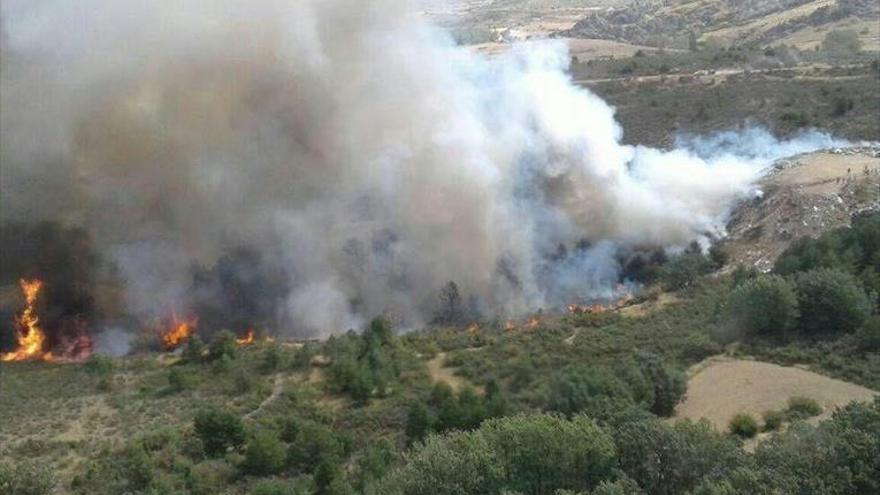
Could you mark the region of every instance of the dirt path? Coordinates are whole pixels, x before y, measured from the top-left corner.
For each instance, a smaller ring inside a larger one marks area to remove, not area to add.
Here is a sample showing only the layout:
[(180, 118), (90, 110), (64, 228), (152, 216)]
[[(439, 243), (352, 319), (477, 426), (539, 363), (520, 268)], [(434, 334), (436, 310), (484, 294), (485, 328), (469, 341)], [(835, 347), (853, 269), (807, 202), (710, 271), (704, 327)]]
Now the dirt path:
[(822, 405), (824, 413), (813, 421), (830, 417), (834, 409), (853, 401), (867, 401), (879, 393), (864, 387), (794, 367), (785, 367), (770, 363), (721, 357), (714, 357), (696, 365), (690, 370), (686, 400), (676, 408), (676, 418), (707, 419), (720, 431), (726, 431), (729, 422), (735, 414), (743, 412), (751, 414), (759, 420), (764, 411), (785, 409), (789, 397), (802, 396), (814, 399)]
[(261, 402), (257, 408), (244, 415), (243, 419), (252, 419), (264, 409), (267, 405), (271, 403), (279, 397), (283, 390), (284, 380), (283, 375), (279, 373), (274, 375), (272, 391), (268, 397)]
[(459, 376), (455, 375), (456, 368), (450, 367), (445, 367), (444, 363), (447, 353), (441, 352), (436, 354), (433, 358), (426, 362), (429, 373), (432, 379), (436, 382), (445, 382), (456, 392), (470, 383), (467, 380)]

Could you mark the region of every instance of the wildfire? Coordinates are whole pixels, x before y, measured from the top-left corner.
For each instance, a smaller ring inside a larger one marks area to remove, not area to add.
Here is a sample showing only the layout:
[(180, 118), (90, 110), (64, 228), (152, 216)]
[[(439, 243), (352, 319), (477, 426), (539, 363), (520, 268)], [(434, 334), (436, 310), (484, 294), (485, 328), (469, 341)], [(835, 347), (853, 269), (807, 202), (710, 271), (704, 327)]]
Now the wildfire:
[(508, 320), (505, 324), (505, 327), (504, 327), (506, 331), (511, 331), (515, 330), (516, 326), (516, 325), (512, 320)]
[(193, 317), (183, 321), (179, 320), (176, 315), (172, 315), (170, 328), (161, 336), (161, 345), (167, 350), (172, 350), (183, 344), (193, 333), (198, 323), (198, 319)]
[(47, 360), (51, 360), (52, 356), (50, 352), (43, 352), (46, 337), (39, 325), (39, 318), (36, 313), (35, 304), (44, 282), (37, 280), (27, 281), (21, 278), (20, 285), (25, 295), (26, 306), (21, 315), (16, 318), (18, 348), (11, 352), (0, 355), (0, 361)]
[(244, 337), (236, 339), (236, 343), (240, 345), (250, 345), (255, 343), (255, 333), (253, 329), (249, 329)]
[(541, 324), (540, 320), (537, 316), (533, 316), (528, 319), (528, 320), (525, 325), (526, 328), (531, 330), (536, 328)]
[(479, 330), (479, 326), (475, 323), (471, 323), (466, 327), (466, 331), (471, 335), (476, 334)]
[(598, 303), (590, 305), (583, 305), (575, 303), (569, 304), (567, 307), (568, 311), (573, 314), (599, 314), (619, 309), (630, 303), (633, 299), (632, 294), (626, 293), (615, 302), (608, 304), (602, 304)]

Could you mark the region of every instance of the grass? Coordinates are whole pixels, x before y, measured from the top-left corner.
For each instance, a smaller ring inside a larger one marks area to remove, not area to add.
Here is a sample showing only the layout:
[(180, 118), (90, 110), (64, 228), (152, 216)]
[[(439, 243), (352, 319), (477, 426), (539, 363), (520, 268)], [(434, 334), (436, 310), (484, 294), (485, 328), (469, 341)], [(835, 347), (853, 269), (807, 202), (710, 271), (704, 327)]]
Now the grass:
[[(149, 462), (157, 478), (150, 482), (202, 492), (238, 494), (250, 493), (261, 480), (252, 476), (231, 476), (244, 462), (240, 453), (213, 461), (203, 459), (193, 441), (192, 419), (195, 411), (217, 405), (242, 418), (259, 408), (259, 412), (244, 420), (248, 436), (265, 429), (275, 430), (289, 418), (312, 421), (330, 428), (350, 445), (352, 456), (345, 462), (352, 467), (370, 447), (385, 439), (401, 453), (405, 448), (404, 427), (409, 405), (429, 397), (433, 382), (426, 363), (437, 358), (479, 389), (495, 378), (510, 397), (510, 412), (541, 410), (556, 373), (570, 363), (588, 363), (592, 366), (611, 366), (631, 359), (638, 351), (652, 352), (674, 366), (686, 368), (724, 350), (713, 338), (719, 323), (717, 310), (731, 288), (730, 277), (705, 277), (663, 305), (656, 305), (653, 310), (600, 315), (542, 315), (538, 328), (506, 331), (502, 321), (483, 321), (475, 334), (460, 328), (436, 328), (399, 337), (399, 377), (389, 385), (389, 394), (360, 403), (337, 391), (326, 378), (327, 369), (302, 364), (328, 350), (325, 344), (312, 345), (305, 351), (281, 344), (269, 351), (262, 345), (238, 349), (238, 358), (199, 364), (183, 364), (175, 357), (154, 354), (122, 359), (97, 359), (84, 364), (20, 363), (0, 365), (0, 417), (15, 419), (0, 423), (0, 460), (35, 459), (51, 467), (62, 493), (67, 493), (75, 480), (89, 488), (88, 468), (96, 460), (110, 460), (124, 454), (133, 441), (153, 445), (146, 458), (135, 456), (128, 463)], [(806, 342), (751, 341), (737, 345), (737, 352), (753, 353), (767, 360), (804, 364), (831, 374), (858, 375), (854, 382), (870, 385), (880, 381), (880, 358), (873, 353), (854, 352), (853, 336), (832, 341)], [(784, 414), (786, 421), (816, 412), (808, 400), (796, 399)], [(765, 430), (777, 429), (776, 415), (764, 417)], [(749, 431), (737, 427), (738, 435)]]

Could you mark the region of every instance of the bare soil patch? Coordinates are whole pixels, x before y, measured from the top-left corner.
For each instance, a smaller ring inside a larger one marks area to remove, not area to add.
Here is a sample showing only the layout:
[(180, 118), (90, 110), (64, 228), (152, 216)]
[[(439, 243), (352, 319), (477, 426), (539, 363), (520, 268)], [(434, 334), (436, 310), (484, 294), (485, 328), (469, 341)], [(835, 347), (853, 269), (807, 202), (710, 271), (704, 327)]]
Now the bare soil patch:
[(690, 371), (686, 400), (677, 407), (675, 418), (708, 419), (718, 431), (726, 431), (730, 420), (737, 413), (748, 413), (759, 419), (765, 410), (784, 410), (790, 397), (799, 396), (812, 398), (821, 404), (824, 412), (812, 421), (817, 421), (829, 417), (835, 409), (853, 401), (869, 401), (879, 393), (868, 388), (831, 378), (796, 367), (786, 367), (764, 362), (718, 357), (714, 357), (694, 366)]

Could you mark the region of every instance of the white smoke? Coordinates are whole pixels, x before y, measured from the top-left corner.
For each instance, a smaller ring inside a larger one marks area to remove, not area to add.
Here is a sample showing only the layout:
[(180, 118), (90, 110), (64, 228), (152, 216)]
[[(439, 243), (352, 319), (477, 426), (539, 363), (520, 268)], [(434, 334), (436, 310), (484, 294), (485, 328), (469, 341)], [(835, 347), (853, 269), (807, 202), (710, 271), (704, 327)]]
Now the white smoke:
[[(449, 36), (417, 15), (405, 1), (313, 0), (194, 0), (161, 4), (145, 0), (7, 0), (3, 5), (2, 142), (4, 218), (59, 219), (88, 226), (127, 285), (130, 310), (137, 315), (185, 304), (185, 260), (209, 265), (227, 247), (248, 243), (270, 255), (289, 282), (290, 292), (279, 303), (278, 326), (301, 335), (323, 335), (355, 326), (378, 312), (391, 311), (410, 327), (426, 322), (438, 290), (450, 279), (485, 312), (515, 313), (606, 290), (619, 272), (613, 253), (623, 246), (683, 246), (701, 237), (722, 235), (725, 216), (734, 202), (750, 193), (762, 170), (775, 158), (833, 144), (821, 133), (781, 143), (758, 131), (684, 140), (672, 151), (622, 145), (614, 109), (588, 90), (574, 86), (566, 73), (569, 56), (562, 42), (525, 43), (493, 59), (455, 45)], [(550, 263), (547, 258), (561, 245), (570, 249), (585, 238), (594, 246)]]

